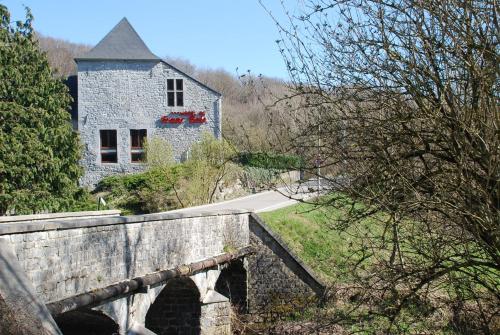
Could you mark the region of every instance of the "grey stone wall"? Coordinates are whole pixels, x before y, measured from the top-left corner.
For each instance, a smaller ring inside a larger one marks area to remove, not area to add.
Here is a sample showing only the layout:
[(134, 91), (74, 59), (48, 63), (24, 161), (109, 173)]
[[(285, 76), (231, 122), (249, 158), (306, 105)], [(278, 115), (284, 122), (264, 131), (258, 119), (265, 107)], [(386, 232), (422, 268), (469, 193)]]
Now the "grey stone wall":
[[(130, 129), (147, 129), (147, 137), (158, 136), (164, 139), (172, 145), (176, 159), (180, 160), (193, 143), (199, 140), (203, 132), (210, 132), (220, 139), (221, 119), (220, 96), (179, 72), (163, 61), (78, 61), (78, 129), (84, 149), (81, 163), (85, 169), (85, 174), (81, 181), (82, 185), (93, 186), (103, 177), (117, 173), (128, 173), (142, 171), (145, 165), (139, 163), (132, 163), (130, 155)], [(101, 163), (99, 133), (100, 129), (117, 129), (118, 163)], [(161, 124), (160, 117), (178, 111), (205, 111), (207, 120), (206, 124), (190, 124), (186, 121), (179, 125)], [(167, 79), (184, 79), (184, 107), (167, 107)]]
[(294, 255), (279, 238), (271, 232), (257, 215), (251, 213), (249, 222), (250, 230), (250, 241), (259, 251), (255, 254), (247, 257), (248, 284), (247, 288), (248, 300), (248, 313), (253, 317), (249, 319), (253, 322), (269, 322), (288, 317), (293, 314), (301, 312), (306, 306), (318, 303), (324, 292), (325, 286), (315, 278), (314, 274), (303, 264)]
[(164, 335), (173, 334), (184, 335), (199, 334), (201, 329), (200, 320), (202, 314), (200, 300), (200, 294), (194, 282), (189, 279), (183, 278), (177, 278), (169, 281), (147, 313), (145, 324), (146, 328), (152, 331), (158, 335)]
[(201, 330), (200, 335), (231, 335), (231, 306), (229, 301), (220, 302), (207, 304), (202, 304), (201, 309)]
[(33, 293), (33, 288), (18, 261), (8, 237), (0, 237), (0, 335), (12, 335), (16, 334), (31, 335), (62, 335), (48, 310), (41, 300)]
[(235, 312), (242, 314), (247, 313), (247, 271), (244, 264), (245, 263), (243, 259), (239, 259), (227, 264), (225, 264), (220, 274), (215, 286), (215, 291), (216, 291), (229, 299)]
[(159, 335), (179, 334), (177, 335), (191, 335), (195, 334), (204, 335), (231, 335), (231, 307), (229, 301), (218, 301), (207, 303), (200, 303), (200, 294), (196, 285), (190, 279), (184, 278), (170, 280), (150, 308), (146, 316), (145, 327)]
[[(231, 242), (238, 247), (248, 245), (248, 214), (216, 215), (185, 217), (180, 214), (154, 214), (141, 216), (80, 220), (65, 222), (22, 224), (6, 224), (1, 227), (0, 234), (9, 232), (10, 228), (20, 230), (26, 227), (27, 232), (11, 233), (6, 236), (10, 241), (21, 266), (39, 298), (46, 303), (58, 300), (124, 280), (162, 269), (172, 268), (181, 264), (186, 264), (222, 253), (228, 242), (226, 237), (231, 236)], [(31, 231), (39, 227), (40, 231)]]

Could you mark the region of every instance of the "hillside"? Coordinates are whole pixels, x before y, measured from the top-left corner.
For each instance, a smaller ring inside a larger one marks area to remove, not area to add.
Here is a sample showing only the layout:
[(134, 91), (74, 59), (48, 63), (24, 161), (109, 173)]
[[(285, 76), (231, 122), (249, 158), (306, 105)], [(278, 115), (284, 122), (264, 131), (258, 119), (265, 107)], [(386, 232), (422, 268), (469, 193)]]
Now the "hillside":
[[(366, 269), (375, 264), (376, 255), (370, 255), (364, 259), (359, 252), (353, 252), (360, 241), (360, 231), (356, 232), (353, 226), (340, 231), (336, 225), (346, 214), (349, 208), (318, 207), (311, 204), (302, 203), (270, 212), (258, 213), (269, 228), (276, 233), (305, 264), (328, 285), (330, 298), (327, 304), (321, 309), (312, 308), (297, 315), (293, 322), (286, 322), (274, 328), (272, 334), (292, 334), (291, 329), (305, 329), (307, 334), (317, 333), (313, 330), (323, 327), (331, 333), (340, 334), (382, 334), (379, 329), (386, 329), (389, 324), (381, 312), (387, 307), (395, 304), (394, 298), (381, 292), (372, 294), (362, 290), (353, 268), (358, 265)], [(477, 317), (471, 308), (463, 316), (460, 310), (441, 303), (445, 300), (445, 286), (433, 292), (426, 298), (419, 296), (408, 302), (408, 308), (400, 314), (395, 324), (403, 333), (414, 334), (438, 334), (442, 335), (461, 334), (475, 334), (479, 332), (461, 331), (474, 329)], [(362, 226), (364, 230), (378, 231), (375, 219), (367, 216), (363, 221)], [(325, 325), (323, 320), (336, 320)], [(408, 259), (412, 257), (409, 252)]]
[(76, 64), (73, 59), (91, 49), (91, 45), (77, 44), (65, 40), (49, 37), (38, 33), (37, 36), (41, 49), (47, 53), (49, 63), (53, 70), (56, 76), (65, 78), (76, 73)]
[[(345, 260), (349, 255), (353, 237), (349, 230), (342, 232), (334, 228), (335, 223), (345, 217), (348, 207), (345, 211), (330, 206), (319, 207), (309, 203), (301, 203), (269, 212), (258, 213), (259, 215), (273, 231), (277, 233), (299, 258), (305, 262), (326, 284), (343, 283), (349, 281), (349, 268), (346, 267)], [(364, 223), (369, 227), (371, 219), (367, 218)]]

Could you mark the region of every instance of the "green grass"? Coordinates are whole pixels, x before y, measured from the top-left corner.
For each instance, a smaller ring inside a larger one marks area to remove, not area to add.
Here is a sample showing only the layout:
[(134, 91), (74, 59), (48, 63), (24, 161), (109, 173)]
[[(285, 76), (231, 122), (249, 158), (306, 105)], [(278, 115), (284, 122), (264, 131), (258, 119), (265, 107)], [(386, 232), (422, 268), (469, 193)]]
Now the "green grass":
[[(307, 265), (323, 280), (328, 284), (335, 282), (348, 280), (345, 276), (346, 271), (343, 267), (343, 262), (352, 252), (349, 247), (353, 241), (349, 228), (342, 231), (335, 228), (339, 221), (345, 217), (346, 211), (330, 207), (317, 207), (311, 204), (299, 204), (269, 212), (258, 214), (274, 232), (278, 234), (297, 256)], [(369, 229), (372, 225), (370, 219), (366, 219), (363, 226)]]
[[(330, 318), (337, 321), (347, 333), (368, 334), (381, 334), (391, 326), (391, 333), (412, 334), (438, 334), (442, 335), (459, 334), (455, 327), (454, 311), (446, 301), (453, 301), (455, 292), (446, 280), (436, 284), (429, 296), (414, 296), (401, 311), (393, 325), (389, 320), (386, 308), (395, 305), (401, 295), (394, 295), (388, 290), (384, 296), (377, 294), (358, 300), (358, 291), (348, 289), (364, 278), (355, 276), (377, 271), (391, 255), (392, 247), (390, 243), (383, 243), (384, 223), (388, 219), (388, 215), (380, 212), (349, 226), (346, 222), (351, 206), (334, 206), (316, 207), (310, 204), (298, 204), (274, 211), (259, 214), (273, 232), (281, 237), (288, 247), (328, 285), (335, 289), (340, 288), (342, 293), (322, 307), (314, 311), (321, 318)], [(398, 228), (402, 238), (401, 247), (407, 264), (421, 264), (427, 260), (415, 251), (415, 246), (422, 246), (426, 241), (426, 234), (418, 231), (419, 225), (407, 219)], [(464, 313), (464, 320), (459, 326), (476, 329), (475, 317), (466, 318)], [(334, 198), (333, 194), (328, 199), (323, 198), (321, 203), (330, 203)], [(456, 282), (461, 273), (455, 275), (455, 289), (463, 284)], [(307, 315), (301, 310), (300, 318), (308, 319)], [(359, 246), (367, 257), (360, 257)], [(368, 209), (361, 205), (355, 205), (360, 210)], [(464, 275), (465, 288), (470, 285)], [(487, 292), (478, 288), (474, 292)], [(346, 199), (337, 194), (337, 198)]]
[[(365, 219), (358, 223), (358, 230), (354, 231), (354, 227), (344, 227), (340, 230), (341, 223), (348, 213), (347, 207), (334, 208), (333, 206), (317, 207), (310, 204), (299, 204), (270, 212), (258, 214), (266, 223), (297, 255), (308, 266), (328, 285), (337, 286), (352, 283), (352, 269), (346, 259), (358, 255), (353, 253), (353, 248), (360, 243), (360, 236), (367, 232), (377, 235), (381, 233), (381, 223), (376, 221), (378, 217), (383, 219), (383, 214)], [(321, 315), (327, 315), (333, 319), (342, 319), (343, 328), (347, 331), (362, 334), (370, 334), (379, 333), (388, 326), (388, 319), (373, 315), (368, 312), (369, 306), (358, 306), (356, 311), (351, 314), (350, 310), (357, 302), (346, 300), (339, 304), (332, 302), (326, 306)], [(407, 311), (404, 311), (398, 321), (397, 326), (402, 330), (407, 328), (415, 330), (423, 325), (405, 321)], [(308, 318), (304, 313), (301, 318)], [(441, 331), (436, 334), (445, 334)], [(371, 264), (370, 260), (366, 261)]]

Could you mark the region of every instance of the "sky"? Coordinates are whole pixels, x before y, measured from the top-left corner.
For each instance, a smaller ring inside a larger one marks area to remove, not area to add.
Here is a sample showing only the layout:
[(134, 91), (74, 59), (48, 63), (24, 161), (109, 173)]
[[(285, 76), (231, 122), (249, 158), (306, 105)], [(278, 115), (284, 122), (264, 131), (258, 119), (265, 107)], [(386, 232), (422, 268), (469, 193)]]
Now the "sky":
[[(285, 66), (275, 41), (279, 38), (278, 31), (272, 19), (257, 0), (126, 0), (0, 0), (10, 10), (12, 20), (24, 20), (24, 5), (30, 7), (35, 19), (33, 25), (36, 30), (44, 35), (59, 38), (72, 42), (96, 45), (124, 16), (128, 19), (153, 53), (160, 57), (184, 58), (199, 67), (216, 69), (222, 68), (233, 74), (243, 73), (249, 70), (253, 73), (284, 79), (288, 77)], [(279, 0), (261, 0), (276, 18), (283, 18), (283, 11)], [(297, 6), (297, 2), (289, 0), (291, 7)]]

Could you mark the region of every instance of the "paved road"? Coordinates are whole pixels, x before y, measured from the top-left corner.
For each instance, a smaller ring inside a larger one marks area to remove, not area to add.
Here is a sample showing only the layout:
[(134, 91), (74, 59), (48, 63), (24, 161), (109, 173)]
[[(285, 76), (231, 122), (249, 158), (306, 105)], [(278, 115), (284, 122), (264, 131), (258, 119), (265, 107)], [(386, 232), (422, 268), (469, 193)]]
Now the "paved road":
[(174, 212), (177, 213), (187, 212), (192, 213), (206, 211), (229, 210), (248, 210), (254, 212), (265, 212), (292, 205), (298, 202), (296, 199), (303, 199), (308, 198), (316, 194), (308, 191), (308, 186), (301, 185), (303, 186), (295, 186), (285, 187), (270, 191), (266, 191), (235, 199), (212, 204), (186, 208), (172, 211), (170, 213)]

